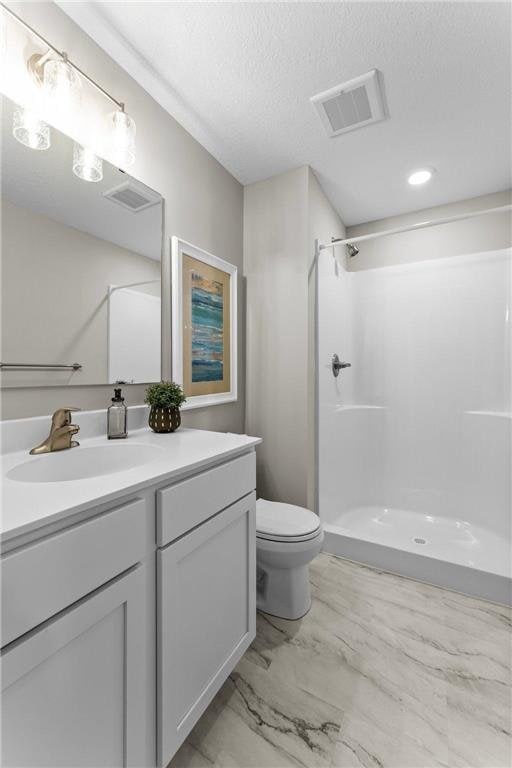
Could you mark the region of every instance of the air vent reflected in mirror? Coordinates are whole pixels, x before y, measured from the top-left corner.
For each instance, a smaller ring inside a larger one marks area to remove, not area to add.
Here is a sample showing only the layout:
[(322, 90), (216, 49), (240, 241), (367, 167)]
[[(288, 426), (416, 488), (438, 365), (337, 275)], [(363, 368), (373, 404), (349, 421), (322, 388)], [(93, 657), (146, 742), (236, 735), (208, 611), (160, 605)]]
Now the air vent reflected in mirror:
[(104, 197), (120, 205), (134, 213), (145, 209), (160, 202), (161, 197), (140, 183), (135, 184), (131, 179), (103, 193)]

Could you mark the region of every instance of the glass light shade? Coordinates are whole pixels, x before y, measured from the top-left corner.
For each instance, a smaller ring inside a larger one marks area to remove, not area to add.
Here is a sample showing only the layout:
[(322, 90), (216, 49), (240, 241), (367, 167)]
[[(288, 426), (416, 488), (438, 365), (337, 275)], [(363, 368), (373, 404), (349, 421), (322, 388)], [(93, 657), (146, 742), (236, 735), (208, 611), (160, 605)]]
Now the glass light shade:
[(73, 172), (80, 179), (91, 182), (98, 182), (102, 180), (103, 176), (103, 162), (101, 158), (96, 155), (88, 148), (84, 147), (75, 142), (73, 154)]
[(22, 144), (32, 149), (41, 150), (45, 150), (49, 148), (51, 143), (50, 134), (50, 127), (37, 116), (34, 112), (29, 109), (18, 107), (14, 110), (13, 119), (13, 136)]
[(52, 111), (54, 110), (58, 113), (66, 113), (71, 112), (80, 106), (82, 85), (81, 80), (77, 72), (66, 59), (54, 59), (47, 61), (44, 65), (44, 88), (46, 104)]
[(110, 149), (109, 153), (115, 163), (123, 168), (132, 165), (135, 160), (135, 148), (136, 126), (135, 121), (127, 114), (124, 111), (118, 110), (110, 114), (108, 118), (109, 122), (110, 137), (109, 141)]

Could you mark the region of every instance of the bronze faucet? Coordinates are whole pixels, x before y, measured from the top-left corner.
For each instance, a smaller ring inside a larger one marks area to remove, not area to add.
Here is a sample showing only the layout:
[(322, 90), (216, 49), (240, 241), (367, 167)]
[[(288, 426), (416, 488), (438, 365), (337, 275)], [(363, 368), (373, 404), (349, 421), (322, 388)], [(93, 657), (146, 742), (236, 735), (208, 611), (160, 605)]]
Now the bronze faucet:
[(77, 441), (72, 440), (72, 436), (79, 432), (80, 426), (71, 423), (71, 412), (79, 411), (79, 408), (69, 407), (58, 409), (53, 415), (50, 433), (46, 440), (31, 450), (30, 455), (39, 454), (57, 451), (71, 448), (80, 445)]

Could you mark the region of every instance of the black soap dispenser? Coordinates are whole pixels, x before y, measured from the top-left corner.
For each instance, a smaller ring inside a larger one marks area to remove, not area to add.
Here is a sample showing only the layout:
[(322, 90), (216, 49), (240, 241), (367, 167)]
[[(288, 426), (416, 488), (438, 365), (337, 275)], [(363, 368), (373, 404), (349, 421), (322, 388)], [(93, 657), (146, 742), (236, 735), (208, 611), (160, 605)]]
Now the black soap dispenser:
[(114, 396), (112, 399), (112, 405), (108, 408), (107, 417), (107, 433), (108, 439), (118, 439), (127, 437), (127, 408), (125, 404), (124, 399), (121, 394), (121, 389), (118, 388), (114, 390)]

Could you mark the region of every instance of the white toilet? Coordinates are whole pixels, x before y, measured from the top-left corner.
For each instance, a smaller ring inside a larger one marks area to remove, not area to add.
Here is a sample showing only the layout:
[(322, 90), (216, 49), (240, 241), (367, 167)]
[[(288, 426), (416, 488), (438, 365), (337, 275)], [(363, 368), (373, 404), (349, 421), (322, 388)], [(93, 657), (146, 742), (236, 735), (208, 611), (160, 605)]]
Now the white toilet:
[(311, 605), (309, 577), (309, 564), (322, 548), (324, 533), (318, 516), (310, 510), (289, 504), (258, 499), (256, 505), (257, 565), (257, 610), (279, 617), (292, 620), (300, 618), (308, 612)]

